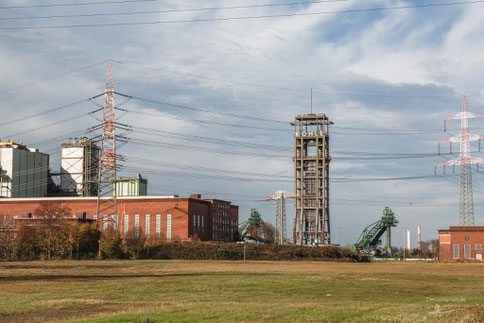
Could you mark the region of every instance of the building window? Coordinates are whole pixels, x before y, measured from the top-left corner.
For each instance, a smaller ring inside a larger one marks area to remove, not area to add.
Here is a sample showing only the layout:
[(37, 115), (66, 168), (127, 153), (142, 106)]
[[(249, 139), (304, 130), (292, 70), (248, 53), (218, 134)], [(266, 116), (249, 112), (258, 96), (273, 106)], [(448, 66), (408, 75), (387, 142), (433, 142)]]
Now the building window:
[(478, 251), (482, 251), (482, 244), (476, 244), (475, 246), (475, 250)]
[(119, 218), (117, 214), (115, 215), (114, 216), (113, 227), (115, 232), (119, 231), (118, 230), (118, 224)]
[(103, 217), (103, 232), (105, 232), (106, 234), (108, 227), (108, 217), (109, 216), (105, 215)]
[(125, 214), (124, 217), (124, 221), (123, 226), (124, 224), (123, 233), (124, 237), (127, 237), (129, 232), (129, 214)]
[(158, 237), (159, 238), (161, 234), (161, 214), (156, 214), (156, 224), (155, 222), (156, 237)]
[(196, 227), (196, 215), (193, 215), (193, 226)]
[(145, 236), (149, 236), (150, 234), (150, 214), (145, 214)]
[(204, 227), (204, 216), (201, 216), (201, 226)]
[(197, 217), (197, 226), (200, 226), (200, 215), (195, 216)]
[(134, 217), (135, 224), (134, 222), (135, 228), (135, 237), (138, 238), (139, 234), (139, 214), (135, 214), (135, 219)]
[(458, 244), (454, 244), (453, 247), (453, 259), (458, 259), (460, 258), (459, 253), (459, 246)]
[(3, 221), (5, 226), (8, 225), (8, 216), (4, 216), (4, 221)]
[(171, 240), (171, 234), (172, 236), (171, 228), (172, 230), (171, 223), (172, 225), (171, 220), (172, 216), (171, 214), (167, 214), (166, 219), (167, 221), (166, 226), (166, 231), (167, 239), (170, 240)]
[(94, 216), (93, 214), (93, 219), (96, 220), (97, 220), (97, 214), (95, 214)]
[(465, 244), (464, 247), (464, 256), (466, 259), (470, 259), (471, 257), (471, 245), (469, 244)]

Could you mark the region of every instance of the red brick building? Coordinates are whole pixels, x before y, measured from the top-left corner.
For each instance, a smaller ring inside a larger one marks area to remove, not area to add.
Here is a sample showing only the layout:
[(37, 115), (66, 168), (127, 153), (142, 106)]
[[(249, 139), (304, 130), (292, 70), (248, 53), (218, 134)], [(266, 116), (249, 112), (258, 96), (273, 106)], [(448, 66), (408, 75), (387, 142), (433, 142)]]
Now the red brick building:
[(482, 247), (484, 243), (484, 226), (452, 226), (447, 230), (439, 230), (439, 261), (460, 260), (483, 260), (483, 251)]
[[(132, 238), (144, 236), (154, 238), (165, 238), (169, 240), (189, 240), (195, 235), (204, 241), (212, 240), (221, 241), (233, 241), (235, 233), (238, 229), (238, 206), (234, 205), (227, 201), (213, 199), (209, 200), (202, 199), (200, 195), (192, 195), (188, 198), (181, 198), (173, 194), (172, 196), (125, 196), (117, 198), (117, 214), (114, 221), (101, 221), (99, 226), (102, 232), (118, 231), (123, 238)], [(37, 218), (35, 211), (42, 201), (57, 201), (69, 207), (72, 212), (72, 217), (96, 220), (100, 219), (97, 214), (97, 197), (54, 197), (50, 198), (14, 198), (0, 199), (0, 228), (16, 227), (22, 219)], [(103, 214), (101, 219), (107, 219)]]

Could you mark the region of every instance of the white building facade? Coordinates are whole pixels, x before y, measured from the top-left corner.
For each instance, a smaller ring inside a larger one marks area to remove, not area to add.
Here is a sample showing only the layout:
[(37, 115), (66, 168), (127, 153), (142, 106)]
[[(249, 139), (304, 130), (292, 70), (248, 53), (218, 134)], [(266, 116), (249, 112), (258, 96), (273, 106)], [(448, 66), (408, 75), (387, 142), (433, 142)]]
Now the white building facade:
[(32, 148), (28, 148), (24, 145), (9, 141), (5, 142), (0, 142), (0, 197), (10, 198), (35, 197), (43, 197), (47, 196), (49, 168), (49, 155), (40, 152), (36, 149)]

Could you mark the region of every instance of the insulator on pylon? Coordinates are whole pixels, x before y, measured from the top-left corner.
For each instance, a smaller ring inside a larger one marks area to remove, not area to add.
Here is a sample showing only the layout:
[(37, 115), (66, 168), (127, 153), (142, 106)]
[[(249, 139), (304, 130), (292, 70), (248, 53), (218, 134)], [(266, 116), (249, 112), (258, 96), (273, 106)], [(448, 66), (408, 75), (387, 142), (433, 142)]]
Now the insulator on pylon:
[(439, 141), (438, 146), (438, 155), (442, 154), (441, 153), (441, 146)]
[(479, 164), (476, 164), (476, 172), (479, 173)]
[(452, 154), (452, 142), (450, 142), (450, 154)]
[(455, 173), (455, 163), (453, 166), (453, 171), (452, 171), (454, 175)]
[(443, 168), (443, 172), (444, 176), (446, 173), (445, 169), (446, 171), (446, 167), (444, 164)]
[(434, 175), (437, 175), (437, 166), (434, 166)]
[(446, 132), (446, 120), (444, 120), (444, 132)]

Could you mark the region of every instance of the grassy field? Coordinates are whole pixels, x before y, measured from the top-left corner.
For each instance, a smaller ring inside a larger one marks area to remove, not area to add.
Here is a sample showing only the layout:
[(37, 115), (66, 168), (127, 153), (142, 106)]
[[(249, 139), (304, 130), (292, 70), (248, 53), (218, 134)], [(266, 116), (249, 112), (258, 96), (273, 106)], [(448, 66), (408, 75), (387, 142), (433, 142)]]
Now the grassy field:
[(484, 264), (453, 264), (386, 262), (380, 263), (347, 263), (298, 261), (288, 262), (257, 262), (132, 260), (128, 261), (78, 261), (0, 263), (0, 322), (49, 321), (104, 322), (213, 321), (360, 321), (484, 321)]

